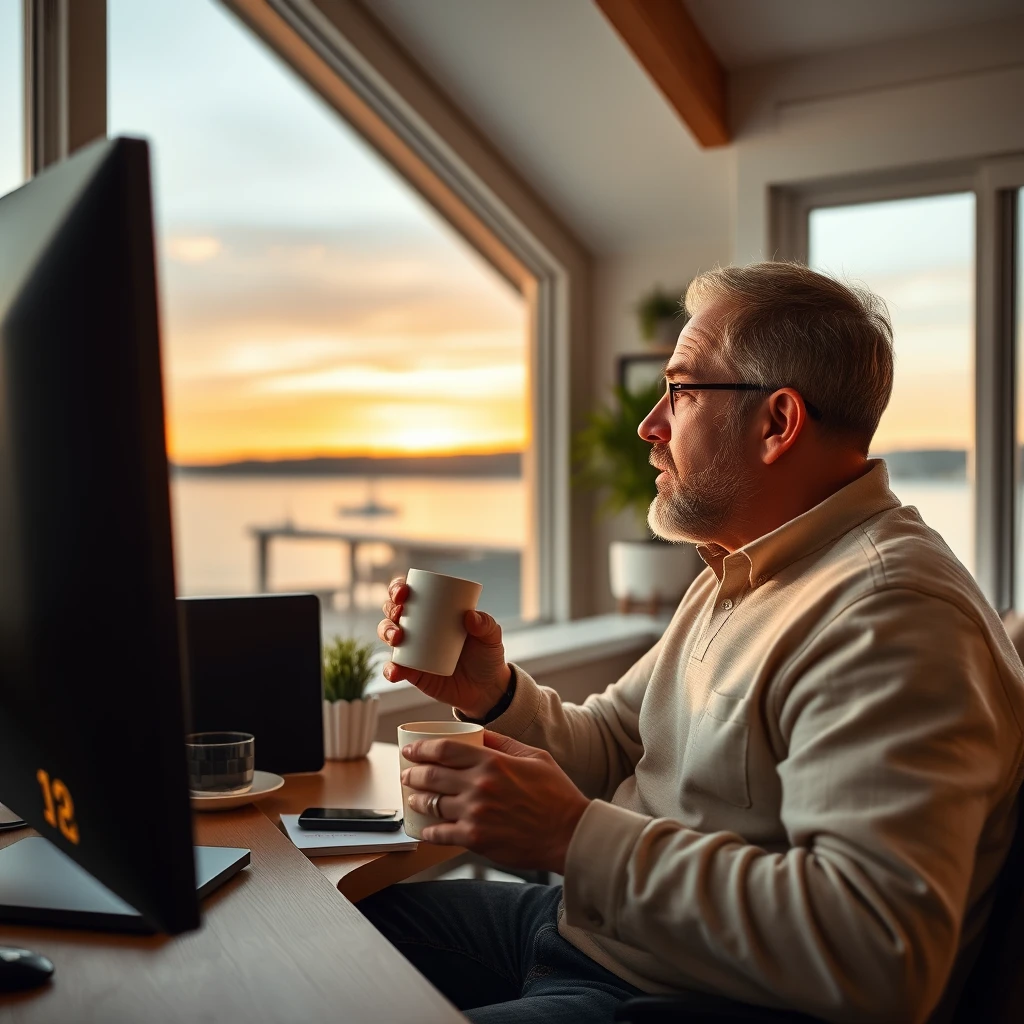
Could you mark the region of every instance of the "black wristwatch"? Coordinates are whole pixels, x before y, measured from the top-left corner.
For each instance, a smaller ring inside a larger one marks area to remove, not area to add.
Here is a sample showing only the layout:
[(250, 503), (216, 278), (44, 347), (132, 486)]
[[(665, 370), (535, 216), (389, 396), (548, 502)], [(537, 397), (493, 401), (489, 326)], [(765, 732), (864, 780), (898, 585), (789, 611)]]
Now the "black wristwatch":
[(490, 710), (483, 718), (475, 719), (463, 716), (463, 720), (469, 723), (485, 725), (495, 720), (509, 708), (515, 696), (517, 679), (516, 673), (513, 665), (509, 663), (510, 679), (504, 695)]

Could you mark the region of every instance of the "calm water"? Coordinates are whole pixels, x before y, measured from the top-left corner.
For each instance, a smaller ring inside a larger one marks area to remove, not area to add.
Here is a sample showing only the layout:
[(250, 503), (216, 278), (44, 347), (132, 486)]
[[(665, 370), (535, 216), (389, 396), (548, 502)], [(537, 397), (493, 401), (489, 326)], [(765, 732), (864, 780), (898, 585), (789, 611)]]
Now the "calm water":
[[(380, 478), (372, 484), (374, 498), (379, 504), (396, 508), (393, 516), (371, 518), (338, 515), (338, 506), (359, 506), (367, 501), (371, 485), (364, 479), (177, 476), (171, 482), (179, 592), (186, 594), (252, 593), (256, 583), (256, 545), (246, 530), (249, 526), (278, 524), (290, 520), (297, 526), (341, 530), (365, 535), (384, 534), (407, 538), (522, 546), (526, 538), (526, 490), (522, 480), (501, 478)], [(905, 504), (916, 505), (929, 525), (938, 530), (965, 566), (973, 570), (973, 500), (968, 484), (895, 479), (891, 486)], [(347, 583), (347, 557), (343, 545), (337, 542), (276, 540), (272, 549), (270, 582), (273, 590), (330, 587)], [(366, 551), (381, 561), (387, 550)]]
[(908, 480), (895, 478), (890, 481), (890, 487), (905, 505), (915, 505), (926, 523), (941, 534), (954, 553), (969, 571), (973, 572), (975, 562), (974, 545), (974, 507), (972, 486), (962, 481), (936, 481)]
[[(297, 527), (335, 530), (364, 535), (393, 535), (401, 538), (521, 546), (526, 538), (526, 490), (522, 480), (505, 478), (380, 478), (371, 485), (366, 479), (203, 476), (174, 475), (171, 484), (178, 586), (182, 595), (252, 593), (256, 586), (256, 543), (248, 534), (249, 526), (279, 525), (289, 520)], [(348, 582), (346, 545), (331, 541), (278, 540), (271, 545), (270, 587), (274, 590), (334, 587)], [(371, 488), (376, 503), (396, 509), (394, 516), (340, 516), (338, 507), (366, 504)], [(387, 549), (367, 547), (365, 554), (380, 561), (387, 555)]]

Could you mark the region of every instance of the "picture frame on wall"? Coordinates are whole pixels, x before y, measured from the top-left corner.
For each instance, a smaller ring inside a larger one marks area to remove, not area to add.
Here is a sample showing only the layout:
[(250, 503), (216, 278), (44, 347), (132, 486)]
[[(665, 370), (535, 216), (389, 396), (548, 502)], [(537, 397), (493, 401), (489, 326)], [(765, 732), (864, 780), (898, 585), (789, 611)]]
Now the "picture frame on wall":
[(634, 394), (651, 386), (661, 379), (663, 369), (671, 351), (664, 351), (620, 356), (618, 362), (618, 384), (627, 391)]

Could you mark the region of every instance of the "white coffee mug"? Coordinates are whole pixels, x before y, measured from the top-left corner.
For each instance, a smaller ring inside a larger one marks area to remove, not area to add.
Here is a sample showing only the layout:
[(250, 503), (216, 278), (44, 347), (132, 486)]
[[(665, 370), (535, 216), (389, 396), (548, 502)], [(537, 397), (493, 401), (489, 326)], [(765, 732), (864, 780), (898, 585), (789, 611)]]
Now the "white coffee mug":
[(413, 568), (406, 576), (409, 593), (404, 603), (400, 624), (403, 634), (401, 643), (392, 649), (392, 661), (397, 665), (441, 676), (449, 676), (455, 671), (467, 634), (464, 624), (465, 612), (475, 610), (483, 585), (472, 581)]
[[(416, 722), (399, 725), (397, 732), (400, 755), (400, 771), (413, 766), (413, 762), (408, 762), (400, 752), (408, 744), (421, 740), (444, 738), (471, 745), (482, 747), (484, 742), (484, 727), (478, 724), (466, 723), (453, 720), (442, 722)], [(411, 837), (421, 840), (423, 828), (441, 822), (438, 817), (412, 810), (407, 803), (411, 790), (402, 785), (402, 793), (405, 833)]]

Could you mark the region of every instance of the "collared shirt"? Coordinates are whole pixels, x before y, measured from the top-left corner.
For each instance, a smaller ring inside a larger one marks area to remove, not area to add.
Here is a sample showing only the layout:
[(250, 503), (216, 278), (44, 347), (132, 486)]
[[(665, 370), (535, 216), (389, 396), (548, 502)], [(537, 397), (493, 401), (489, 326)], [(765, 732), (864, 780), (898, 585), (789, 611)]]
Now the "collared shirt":
[(708, 567), (689, 588), (662, 639), (622, 679), (580, 706), (566, 704), (520, 669), (515, 701), (490, 727), (549, 751), (592, 801), (574, 833), (565, 870), (563, 936), (619, 976), (648, 991), (694, 988), (836, 1020), (936, 1021), (953, 1001), (989, 908), (986, 896), (1010, 845), (1024, 760), (1024, 670), (995, 613), (940, 537), (890, 492), (883, 462), (875, 462), (868, 472), (809, 511), (733, 553), (703, 549)]

